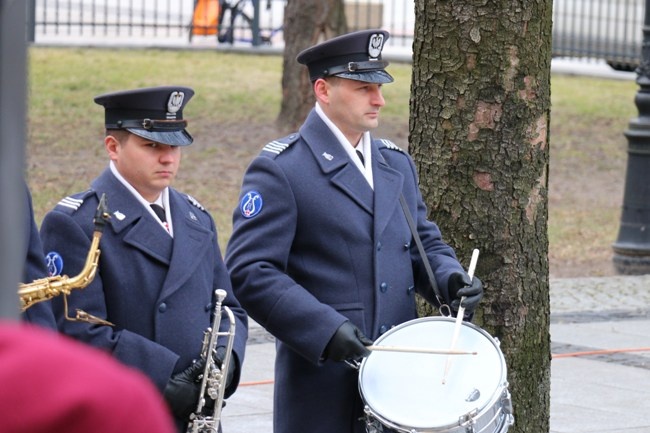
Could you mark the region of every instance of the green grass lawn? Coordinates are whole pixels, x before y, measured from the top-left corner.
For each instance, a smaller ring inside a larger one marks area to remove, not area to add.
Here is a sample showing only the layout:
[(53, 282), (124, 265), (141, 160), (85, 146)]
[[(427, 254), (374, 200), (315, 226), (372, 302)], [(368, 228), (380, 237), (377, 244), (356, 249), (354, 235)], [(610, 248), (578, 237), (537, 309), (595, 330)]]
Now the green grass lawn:
[[(103, 147), (103, 109), (92, 101), (94, 97), (105, 92), (141, 87), (173, 84), (191, 86), (197, 93), (184, 112), (196, 142), (184, 151), (184, 160), (176, 186), (198, 198), (213, 214), (220, 230), (220, 242), (224, 248), (231, 228), (230, 216), (236, 202), (242, 174), (248, 162), (266, 142), (279, 136), (272, 126), (280, 107), (282, 59), (278, 56), (255, 56), (213, 51), (135, 50), (29, 47), (29, 92), (27, 160), (27, 176), (33, 195), (37, 221), (64, 196), (86, 189), (89, 183), (108, 163)], [(573, 266), (578, 276), (589, 265), (589, 274), (610, 272), (600, 264), (611, 260), (611, 246), (618, 229), (626, 157), (626, 142), (623, 132), (636, 111), (633, 101), (637, 88), (636, 82), (553, 75), (551, 99), (549, 232), (551, 271)], [(397, 81), (383, 88), (387, 105), (382, 112), (383, 123), (407, 138), (411, 65), (391, 64), (389, 69)]]

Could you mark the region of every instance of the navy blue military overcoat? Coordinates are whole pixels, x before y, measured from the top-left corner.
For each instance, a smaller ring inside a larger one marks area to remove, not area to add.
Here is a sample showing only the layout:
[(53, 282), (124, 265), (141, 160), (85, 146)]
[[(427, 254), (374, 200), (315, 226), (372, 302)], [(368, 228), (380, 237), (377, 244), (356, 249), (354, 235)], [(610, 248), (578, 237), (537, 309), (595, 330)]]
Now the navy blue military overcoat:
[(403, 194), (413, 216), (442, 294), (446, 297), (449, 274), (463, 270), (451, 248), (443, 242), (438, 226), (426, 220), (426, 210), (420, 193), (414, 164), (408, 155), (389, 141), (373, 140), (372, 155), (374, 191), (314, 109), (298, 133), (268, 144), (248, 168), (243, 181), (240, 207), (234, 211), (233, 232), (226, 254), (226, 261), (237, 297), (250, 316), (277, 337), (275, 376), (274, 433), (363, 432), (362, 404), (358, 391), (358, 372), (341, 362), (322, 361), (323, 351), (339, 326), (348, 319), (374, 340), (395, 325), (416, 318), (416, 290), (432, 301), (433, 295), (398, 198)]
[[(144, 372), (162, 392), (171, 375), (185, 369), (200, 356), (204, 331), (210, 326), (214, 307), (214, 290), (223, 288), (228, 294), (224, 302), (236, 315), (236, 336), (234, 345), (236, 373), (228, 393), (238, 384), (247, 336), (247, 316), (232, 293), (231, 284), (218, 246), (216, 229), (212, 217), (196, 200), (171, 188), (169, 192), (169, 202), (174, 231), (173, 239), (145, 208), (107, 168), (92, 184), (90, 190), (63, 199), (42, 221), (41, 235), (46, 253), (55, 252), (62, 258), (62, 274), (76, 276), (84, 266), (94, 228), (93, 219), (101, 196), (105, 193), (112, 222), (105, 227), (100, 243), (99, 269), (95, 278), (86, 288), (75, 290), (69, 297), (70, 316), (78, 308), (113, 323), (113, 327), (64, 320), (63, 304), (59, 298), (53, 299), (53, 308), (61, 331), (91, 345), (112, 353), (117, 359)], [(226, 321), (226, 314), (222, 315), (222, 326)]]
[[(22, 282), (28, 285), (35, 281), (48, 277), (48, 271), (45, 260), (42, 243), (34, 216), (31, 193), (25, 183), (25, 212), (24, 239), (26, 248), (25, 260), (23, 269)], [(33, 305), (22, 314), (22, 319), (51, 330), (56, 330), (56, 323), (51, 308), (50, 301), (43, 301)]]

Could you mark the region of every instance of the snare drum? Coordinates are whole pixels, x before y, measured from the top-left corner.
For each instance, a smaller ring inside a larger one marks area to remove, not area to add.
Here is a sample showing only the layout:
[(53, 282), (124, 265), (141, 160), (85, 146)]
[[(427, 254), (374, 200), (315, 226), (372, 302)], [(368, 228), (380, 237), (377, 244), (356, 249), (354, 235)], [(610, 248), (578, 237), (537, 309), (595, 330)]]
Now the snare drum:
[[(451, 355), (374, 351), (362, 361), (359, 371), (359, 389), (365, 405), (367, 432), (383, 432), (385, 427), (401, 432), (410, 433), (446, 432), (455, 433), (505, 433), (514, 422), (510, 394), (508, 390), (506, 364), (498, 342), (482, 329), (468, 322), (463, 321), (454, 350), (476, 352), (476, 355)], [(450, 350), (456, 320), (446, 317), (425, 317), (406, 322), (392, 329), (376, 340), (375, 345), (413, 347), (440, 350)], [(450, 362), (446, 375), (445, 370), (448, 357)]]

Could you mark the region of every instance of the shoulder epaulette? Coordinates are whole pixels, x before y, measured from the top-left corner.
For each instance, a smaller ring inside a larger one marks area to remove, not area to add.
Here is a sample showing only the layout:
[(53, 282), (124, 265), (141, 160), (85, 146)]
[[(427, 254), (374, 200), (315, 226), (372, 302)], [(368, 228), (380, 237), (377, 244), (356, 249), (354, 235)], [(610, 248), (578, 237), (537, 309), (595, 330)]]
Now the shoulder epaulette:
[(400, 152), (404, 152), (404, 150), (395, 144), (391, 141), (387, 139), (379, 139), (379, 140), (383, 146), (383, 147), (387, 148), (391, 150), (399, 151)]
[(206, 210), (203, 205), (202, 205), (193, 197), (188, 194), (185, 194), (189, 202), (196, 207), (205, 212)]
[(73, 210), (71, 212), (76, 212), (81, 206), (85, 200), (87, 198), (94, 193), (94, 190), (90, 189), (83, 192), (68, 196), (62, 199), (57, 203), (57, 207), (62, 207)]
[(266, 152), (271, 153), (274, 157), (280, 154), (289, 147), (296, 142), (299, 138), (299, 133), (294, 133), (285, 137), (270, 142), (266, 144), (262, 150), (262, 152)]

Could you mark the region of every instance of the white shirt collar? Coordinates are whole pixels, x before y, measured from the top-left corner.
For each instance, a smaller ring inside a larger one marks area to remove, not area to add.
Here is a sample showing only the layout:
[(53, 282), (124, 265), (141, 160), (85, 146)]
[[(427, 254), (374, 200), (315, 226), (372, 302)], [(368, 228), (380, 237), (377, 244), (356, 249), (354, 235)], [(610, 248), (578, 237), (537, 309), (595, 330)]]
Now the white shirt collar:
[(143, 206), (161, 225), (173, 237), (173, 229), (170, 211), (169, 200), (169, 188), (165, 188), (159, 196), (154, 202), (155, 203), (161, 205), (165, 210), (167, 222), (167, 227), (160, 221), (150, 206), (151, 203), (144, 198), (118, 171), (113, 161), (110, 161), (109, 166), (112, 173), (132, 194)]

